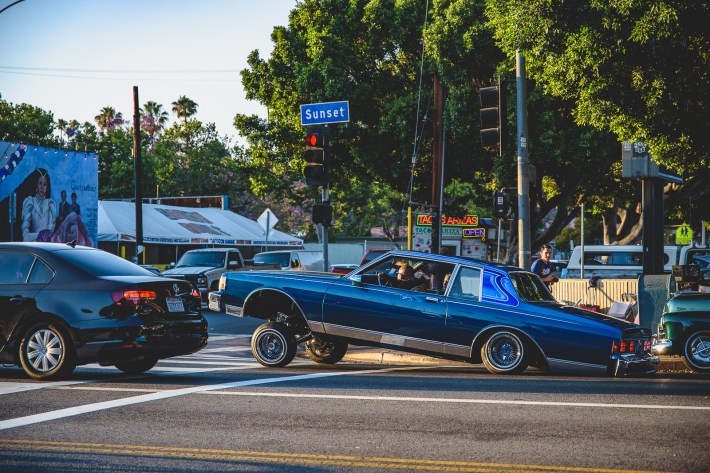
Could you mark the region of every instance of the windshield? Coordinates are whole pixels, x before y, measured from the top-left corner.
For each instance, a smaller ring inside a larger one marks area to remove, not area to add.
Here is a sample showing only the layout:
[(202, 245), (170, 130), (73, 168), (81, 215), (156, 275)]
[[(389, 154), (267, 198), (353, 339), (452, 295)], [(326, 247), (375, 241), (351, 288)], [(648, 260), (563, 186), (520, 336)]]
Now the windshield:
[(273, 265), (277, 264), (282, 267), (288, 267), (290, 263), (290, 253), (273, 253), (269, 254), (258, 254), (254, 256), (253, 264), (256, 266), (259, 265)]
[(201, 266), (212, 267), (224, 267), (226, 252), (187, 252), (180, 259), (175, 267), (177, 268), (188, 267), (197, 267)]
[(543, 281), (535, 273), (515, 272), (509, 274), (514, 287), (521, 300), (528, 302), (556, 301)]

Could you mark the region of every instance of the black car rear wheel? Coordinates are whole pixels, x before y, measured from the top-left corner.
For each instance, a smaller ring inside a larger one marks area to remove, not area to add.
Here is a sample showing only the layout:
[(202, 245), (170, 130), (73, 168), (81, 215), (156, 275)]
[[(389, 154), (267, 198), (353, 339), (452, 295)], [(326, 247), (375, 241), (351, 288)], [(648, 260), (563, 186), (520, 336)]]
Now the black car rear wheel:
[(524, 371), (527, 367), (527, 354), (525, 345), (519, 336), (511, 332), (505, 331), (500, 331), (492, 334), (483, 346), (481, 350), (481, 356), (484, 364), (488, 371), (495, 374), (514, 374)]
[(157, 364), (158, 360), (157, 358), (148, 357), (140, 360), (129, 361), (125, 362), (116, 363), (115, 367), (121, 371), (127, 374), (138, 374), (143, 373), (153, 368)]
[(686, 342), (684, 348), (684, 352), (682, 358), (686, 366), (694, 371), (706, 373), (710, 372), (710, 331), (699, 331), (691, 333)]
[(71, 373), (76, 366), (74, 351), (70, 337), (57, 325), (50, 323), (38, 323), (28, 329), (20, 344), (20, 360), (22, 368), (31, 378), (39, 380), (47, 380), (60, 378)]
[(289, 328), (285, 325), (281, 323), (271, 322), (267, 322), (258, 327), (253, 334), (251, 341), (251, 347), (253, 355), (258, 362), (263, 365), (269, 367), (282, 367), (288, 365), (295, 357), (297, 345), (295, 337)]
[(331, 341), (326, 341), (316, 337), (314, 337), (306, 342), (306, 353), (309, 358), (317, 363), (330, 364), (334, 364), (340, 361), (345, 355), (348, 348), (348, 344), (339, 340)]

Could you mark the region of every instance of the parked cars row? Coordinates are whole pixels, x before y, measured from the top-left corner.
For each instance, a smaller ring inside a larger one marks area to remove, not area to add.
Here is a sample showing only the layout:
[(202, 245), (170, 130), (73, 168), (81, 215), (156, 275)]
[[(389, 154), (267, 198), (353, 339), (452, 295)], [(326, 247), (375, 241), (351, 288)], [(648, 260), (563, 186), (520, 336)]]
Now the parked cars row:
[(304, 343), (309, 358), (320, 363), (335, 363), (343, 359), (349, 344), (374, 346), (484, 364), (491, 373), (507, 374), (518, 373), (531, 365), (561, 372), (610, 373), (653, 372), (659, 359), (650, 353), (652, 337), (651, 330), (613, 317), (558, 303), (538, 276), (518, 268), (461, 257), (452, 257), (404, 251), (390, 251), (346, 276), (332, 273), (228, 272), (220, 279), (219, 290), (209, 294), (210, 308), (235, 316), (260, 318), (265, 321), (253, 334), (251, 343), (253, 356), (264, 366), (277, 367), (288, 365), (295, 356), (297, 344)]
[(153, 368), (159, 359), (193, 353), (207, 345), (207, 323), (200, 311), (200, 294), (190, 282), (157, 276), (133, 263), (99, 249), (56, 243), (0, 243), (0, 362), (18, 365), (32, 378), (42, 380), (64, 377), (72, 372), (77, 365), (92, 363), (115, 367), (126, 373), (141, 373)]

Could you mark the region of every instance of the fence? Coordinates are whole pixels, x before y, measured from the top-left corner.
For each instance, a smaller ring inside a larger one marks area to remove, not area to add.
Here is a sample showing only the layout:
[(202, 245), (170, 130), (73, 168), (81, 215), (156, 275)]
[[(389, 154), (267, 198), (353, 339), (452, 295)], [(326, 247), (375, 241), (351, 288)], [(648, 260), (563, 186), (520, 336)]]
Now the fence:
[(603, 311), (607, 311), (614, 301), (623, 301), (622, 295), (627, 293), (638, 294), (638, 279), (601, 279), (602, 286), (600, 290), (589, 286), (589, 279), (560, 279), (558, 282), (552, 285), (552, 294), (559, 301), (576, 302), (599, 305)]

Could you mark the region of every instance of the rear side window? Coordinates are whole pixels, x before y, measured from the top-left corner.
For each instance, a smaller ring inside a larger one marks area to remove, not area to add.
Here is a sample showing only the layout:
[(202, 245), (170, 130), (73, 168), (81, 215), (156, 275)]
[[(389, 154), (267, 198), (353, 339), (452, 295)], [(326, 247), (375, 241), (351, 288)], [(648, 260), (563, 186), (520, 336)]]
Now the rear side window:
[(461, 298), (479, 301), (481, 292), (481, 272), (479, 269), (467, 268), (462, 268), (459, 272), (451, 288), (449, 295), (451, 297)]
[(30, 276), (28, 282), (30, 284), (44, 284), (49, 282), (53, 277), (54, 273), (43, 261), (38, 258), (36, 258), (34, 265), (32, 268)]
[(35, 259), (34, 255), (17, 251), (0, 251), (0, 268), (3, 268), (0, 272), (0, 284), (24, 284), (26, 283), (33, 263)]

